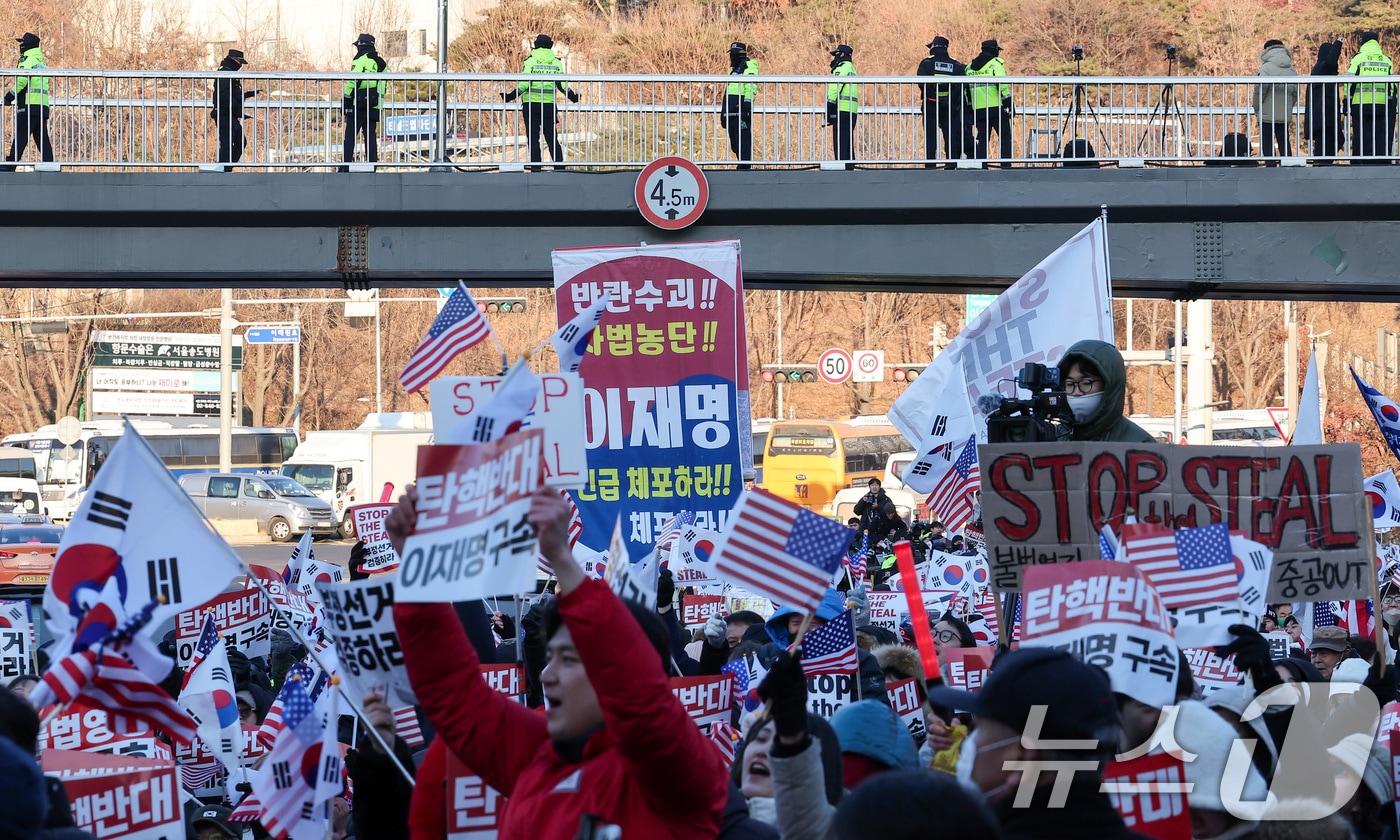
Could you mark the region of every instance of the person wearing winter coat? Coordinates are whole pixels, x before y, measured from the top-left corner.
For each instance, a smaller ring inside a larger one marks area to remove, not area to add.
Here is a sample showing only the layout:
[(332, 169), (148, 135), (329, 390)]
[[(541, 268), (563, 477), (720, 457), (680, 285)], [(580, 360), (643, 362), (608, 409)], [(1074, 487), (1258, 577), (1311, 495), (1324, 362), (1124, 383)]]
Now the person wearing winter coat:
[(1068, 394), (1068, 402), (1075, 418), (1074, 440), (1097, 440), (1117, 442), (1152, 443), (1156, 440), (1141, 428), (1123, 416), (1127, 377), (1125, 364), (1121, 354), (1113, 344), (1093, 339), (1084, 339), (1072, 345), (1058, 363), (1062, 382)]
[[(1339, 83), (1312, 83), (1308, 85), (1305, 117), (1307, 135), (1311, 145), (1311, 153), (1314, 165), (1332, 165), (1338, 151), (1342, 146), (1343, 122), (1343, 105)], [(1319, 46), (1316, 61), (1309, 73), (1313, 76), (1338, 76), (1342, 43), (1339, 39)]]
[[(776, 610), (766, 623), (767, 633), (772, 642), (759, 650), (756, 656), (766, 670), (782, 651), (792, 644), (803, 615), (789, 606), (783, 606)], [(888, 704), (888, 698), (879, 664), (869, 651), (858, 648), (858, 669), (859, 695), (861, 699), (877, 699)], [(841, 593), (834, 589), (827, 589), (815, 612), (811, 627), (818, 627), (840, 616), (848, 606)]]
[[(1291, 83), (1269, 82), (1259, 84), (1255, 92), (1254, 112), (1260, 124), (1261, 134), (1261, 153), (1264, 158), (1274, 157), (1276, 148), (1279, 157), (1290, 157), (1289, 129), (1293, 112), (1299, 97), (1298, 85)], [(1298, 76), (1292, 61), (1291, 54), (1283, 43), (1275, 38), (1265, 43), (1261, 56), (1259, 76), (1273, 78)]]
[[(450, 604), (395, 604), (394, 617), (408, 673), (418, 699), (448, 749), (509, 800), (500, 816), (499, 837), (572, 839), (613, 834), (652, 838), (715, 838), (729, 797), (721, 755), (690, 719), (685, 708), (671, 691), (665, 660), (669, 645), (655, 612), (621, 600), (601, 581), (589, 578), (570, 553), (567, 530), (569, 515), (564, 498), (542, 486), (532, 498), (528, 519), (538, 533), (540, 554), (551, 564), (560, 596), (546, 607), (541, 626), (548, 660), (540, 678), (547, 711), (541, 715), (492, 690), (482, 678), (479, 660)], [(385, 525), (398, 551), (417, 523), (417, 491), (410, 487)]]

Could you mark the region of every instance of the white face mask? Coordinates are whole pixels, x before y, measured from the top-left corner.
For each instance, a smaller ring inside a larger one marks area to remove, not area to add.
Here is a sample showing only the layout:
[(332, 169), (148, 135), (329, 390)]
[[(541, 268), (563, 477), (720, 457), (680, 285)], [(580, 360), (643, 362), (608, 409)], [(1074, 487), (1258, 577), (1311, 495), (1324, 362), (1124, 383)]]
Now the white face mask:
[(980, 788), (972, 779), (972, 773), (977, 751), (976, 741), (978, 736), (978, 730), (972, 730), (961, 743), (959, 755), (955, 767), (955, 776), (959, 784), (967, 791), (980, 798), (982, 794)]
[(1075, 420), (1082, 423), (1088, 421), (1098, 409), (1103, 397), (1103, 391), (1085, 395), (1068, 395), (1067, 400)]

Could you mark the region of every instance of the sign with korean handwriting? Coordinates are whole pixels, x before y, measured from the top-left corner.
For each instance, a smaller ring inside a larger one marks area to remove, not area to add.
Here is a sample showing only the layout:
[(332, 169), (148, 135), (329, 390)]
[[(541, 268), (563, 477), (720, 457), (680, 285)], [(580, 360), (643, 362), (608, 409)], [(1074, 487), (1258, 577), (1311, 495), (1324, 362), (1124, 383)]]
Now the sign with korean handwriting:
[(1193, 835), (1187, 795), (1189, 790), (1182, 758), (1164, 753), (1158, 753), (1120, 762), (1112, 762), (1105, 767), (1103, 775), (1103, 788), (1129, 831), (1159, 840), (1189, 840)]
[(274, 625), (272, 608), (262, 591), (254, 588), (219, 595), (197, 608), (179, 613), (175, 622), (177, 662), (182, 668), (187, 668), (192, 660), (194, 647), (203, 628), (205, 612), (213, 612), (216, 628), (230, 651), (238, 650), (251, 659), (270, 655), (271, 631)]
[(412, 705), (417, 702), (409, 681), (392, 614), (395, 592), (394, 573), (347, 583), (316, 583), (325, 611), (325, 627), (333, 637), (340, 666), (339, 672), (357, 705), (362, 704), (364, 695), (372, 690), (382, 694), (390, 706)]
[(585, 387), (584, 403), (587, 475), (575, 495), (584, 524), (583, 539), (591, 548), (603, 549), (618, 515), (622, 517), (629, 554), (635, 562), (648, 553), (668, 518), (680, 511), (694, 511), (697, 527), (721, 532), (752, 468), (752, 443), (744, 305), (738, 241), (670, 245), (567, 249), (552, 252), (558, 323), (563, 325), (607, 293), (610, 300), (580, 368)]
[[(580, 374), (558, 373), (538, 373), (542, 392), (526, 421), (526, 428), (540, 428), (544, 433), (543, 447), (546, 484), (562, 488), (577, 488), (584, 484), (588, 464), (584, 433), (584, 382)], [(449, 376), (432, 380), (429, 388), (434, 428), (439, 431), (454, 428), (460, 421), (490, 399), (504, 376)]]
[(1182, 652), (1191, 671), (1195, 682), (1205, 697), (1217, 691), (1239, 684), (1242, 676), (1231, 659), (1219, 657), (1212, 648), (1183, 648)]
[(0, 601), (0, 679), (6, 683), (18, 676), (34, 673), (36, 669), (33, 659), (33, 633), (30, 616), (30, 604), (26, 601)]
[(1140, 522), (1177, 528), (1196, 527), (1222, 522), (1272, 550), (1274, 557), (1268, 602), (1368, 598), (1375, 573), (1365, 533), (1366, 523), (1359, 448), (1354, 444), (1272, 448), (1156, 445), (1082, 442), (1033, 445), (996, 444), (979, 447), (983, 516), (993, 585), (1000, 591), (1020, 591), (1022, 571), (1031, 566), (1099, 558), (1098, 528), (1107, 523), (1118, 533), (1130, 512)]
[(917, 743), (925, 737), (926, 731), (919, 691), (914, 678), (904, 678), (886, 682), (886, 692), (892, 709), (899, 717)]
[(406, 540), (396, 585), (396, 596), (403, 602), (446, 602), (534, 591), (537, 545), (536, 533), (527, 520), (530, 498), (543, 479), (542, 431), (530, 428), (486, 444), (419, 446), (417, 478), (418, 516), (415, 532)]
[(726, 599), (721, 595), (699, 594), (701, 595), (686, 595), (682, 597), (682, 625), (687, 629), (695, 629), (703, 627), (712, 615), (722, 614)]
[(355, 536), (364, 544), (365, 558), (360, 568), (361, 572), (374, 573), (391, 571), (398, 567), (399, 559), (390, 542), (385, 525), (387, 519), (396, 507), (396, 503), (374, 503), (354, 506), (350, 508)]
[(1032, 567), (1026, 570), (1021, 639), (1023, 645), (1064, 649), (1082, 661), (1102, 668), (1109, 676), (1114, 690), (1151, 706), (1163, 707), (1174, 702), (1180, 660), (1168, 613), (1157, 592), (1133, 566), (1112, 561), (1093, 560), (1075, 564)]
[(909, 619), (909, 610), (906, 593), (900, 592), (887, 592), (878, 591), (867, 593), (869, 608), (870, 624), (880, 626), (895, 632), (899, 632), (900, 623)]

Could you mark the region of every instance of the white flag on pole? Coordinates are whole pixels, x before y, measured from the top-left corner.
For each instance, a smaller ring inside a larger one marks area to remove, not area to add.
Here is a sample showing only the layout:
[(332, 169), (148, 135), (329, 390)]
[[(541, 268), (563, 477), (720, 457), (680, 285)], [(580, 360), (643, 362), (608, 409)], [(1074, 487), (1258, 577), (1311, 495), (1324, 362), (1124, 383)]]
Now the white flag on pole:
[(1321, 420), (1320, 389), (1316, 355), (1315, 352), (1310, 358), (1299, 401), (1297, 415), (1292, 424), (1290, 444), (1297, 445), (1319, 445), (1323, 443), (1323, 436)]
[[(523, 428), (528, 427), (532, 409), (541, 393), (541, 380), (532, 372), (527, 361), (521, 358), (497, 384), (491, 399), (447, 429), (437, 431), (436, 444), (464, 445), (493, 442)], [(539, 406), (543, 412), (543, 402)]]

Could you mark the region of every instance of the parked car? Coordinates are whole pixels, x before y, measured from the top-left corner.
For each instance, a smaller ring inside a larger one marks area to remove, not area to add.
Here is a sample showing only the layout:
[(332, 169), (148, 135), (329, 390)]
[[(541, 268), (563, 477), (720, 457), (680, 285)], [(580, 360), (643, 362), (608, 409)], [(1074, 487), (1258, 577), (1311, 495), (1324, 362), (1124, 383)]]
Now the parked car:
[(64, 529), (43, 516), (31, 515), (27, 516), (8, 516), (0, 521), (0, 589), (8, 594), (20, 591), (41, 592), (48, 583)]
[(275, 541), (284, 542), (293, 540), (309, 530), (315, 535), (333, 535), (338, 532), (331, 505), (316, 496), (298, 482), (283, 476), (253, 476), (229, 473), (208, 473), (180, 477), (179, 484), (209, 519), (240, 520), (256, 520), (259, 531), (266, 533)]

